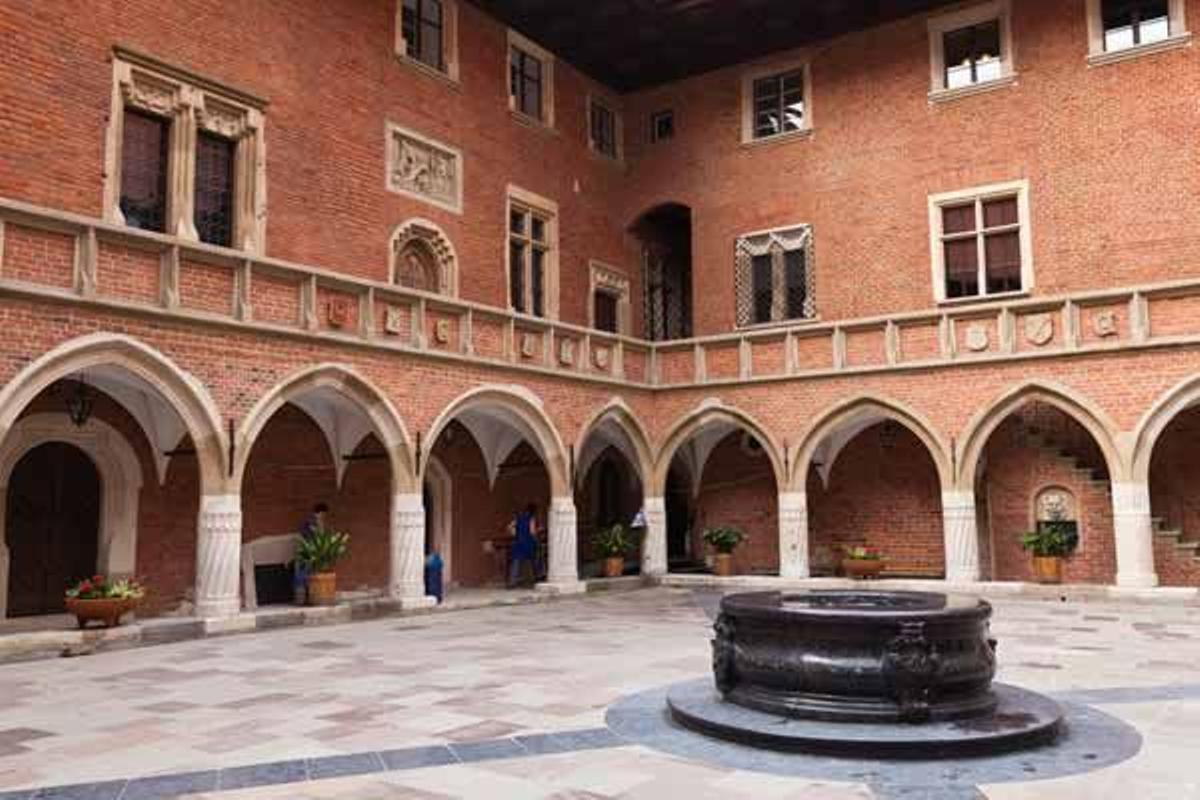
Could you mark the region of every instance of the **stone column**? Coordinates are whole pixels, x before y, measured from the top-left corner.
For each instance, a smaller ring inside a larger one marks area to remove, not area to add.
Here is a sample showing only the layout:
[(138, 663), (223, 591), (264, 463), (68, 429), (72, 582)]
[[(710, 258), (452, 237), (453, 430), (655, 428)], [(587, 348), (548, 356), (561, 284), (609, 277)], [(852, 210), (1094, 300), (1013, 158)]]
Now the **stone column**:
[(778, 497), (779, 575), (785, 578), (806, 578), (810, 576), (808, 541), (809, 537), (806, 492), (781, 492)]
[(427, 607), (436, 604), (436, 598), (426, 596), (424, 582), (425, 514), (422, 495), (418, 493), (397, 493), (392, 500), (390, 539), (390, 568), (389, 597), (403, 608)]
[(548, 518), (549, 548), (547, 581), (537, 587), (541, 590), (562, 593), (581, 593), (587, 589), (578, 579), (577, 560), (577, 515), (573, 497), (557, 497), (552, 499)]
[(239, 494), (202, 496), (198, 520), (195, 599), (195, 615), (201, 618), (219, 618), (236, 616), (241, 610), (239, 583), (242, 537), (242, 515)]
[(1117, 586), (1133, 588), (1147, 588), (1159, 585), (1155, 569), (1149, 487), (1144, 483), (1126, 483), (1113, 481), (1112, 486), (1113, 517), (1117, 568)]
[(980, 580), (980, 565), (975, 498), (973, 491), (942, 491), (942, 509), (944, 529), (945, 564), (946, 582), (951, 583), (972, 583)]
[(644, 513), (646, 524), (642, 552), (641, 575), (657, 577), (668, 573), (668, 551), (665, 500), (663, 497), (646, 497), (644, 501)]

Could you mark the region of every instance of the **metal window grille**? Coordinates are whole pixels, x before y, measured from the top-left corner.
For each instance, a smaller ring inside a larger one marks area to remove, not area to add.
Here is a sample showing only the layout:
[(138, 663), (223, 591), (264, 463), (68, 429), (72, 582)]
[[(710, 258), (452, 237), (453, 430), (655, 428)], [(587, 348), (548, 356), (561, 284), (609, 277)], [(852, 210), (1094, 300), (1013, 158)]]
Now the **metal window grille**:
[(161, 232), (165, 230), (170, 122), (166, 119), (128, 109), (124, 112), (122, 151), (120, 208), (127, 224), (132, 227)]
[(644, 321), (647, 339), (659, 341), (687, 338), (692, 335), (691, 299), (691, 276), (690, 263), (674, 259), (647, 246), (643, 252)]
[(195, 223), (201, 242), (229, 247), (232, 243), (233, 225), (233, 196), (235, 143), (230, 140), (201, 131), (197, 137), (195, 165)]
[(812, 226), (804, 225), (743, 236), (738, 239), (735, 248), (735, 287), (737, 324), (741, 327), (791, 319), (810, 319), (816, 316)]

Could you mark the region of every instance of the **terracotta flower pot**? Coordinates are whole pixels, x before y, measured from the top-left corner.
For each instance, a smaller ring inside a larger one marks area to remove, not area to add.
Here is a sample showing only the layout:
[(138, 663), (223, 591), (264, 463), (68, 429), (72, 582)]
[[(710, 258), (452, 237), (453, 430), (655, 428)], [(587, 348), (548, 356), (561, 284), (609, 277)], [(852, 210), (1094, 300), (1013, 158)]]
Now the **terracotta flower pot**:
[(307, 601), (309, 605), (320, 606), (334, 605), (336, 601), (336, 573), (332, 572), (310, 574), (307, 579)]
[(714, 558), (714, 562), (713, 567), (715, 575), (725, 577), (733, 575), (733, 556), (729, 553), (717, 553)]
[(843, 574), (847, 577), (855, 579), (862, 579), (877, 578), (883, 570), (884, 564), (883, 559), (843, 559), (841, 563)]
[(65, 605), (68, 612), (75, 615), (80, 629), (85, 628), (90, 621), (102, 621), (105, 627), (116, 627), (119, 623), (122, 616), (136, 608), (140, 602), (140, 598), (110, 598), (92, 599), (66, 598)]
[(1062, 558), (1057, 556), (1035, 557), (1033, 559), (1034, 570), (1037, 582), (1043, 584), (1058, 584), (1062, 582)]
[(608, 578), (614, 578), (621, 577), (624, 573), (624, 569), (625, 561), (623, 556), (615, 556), (606, 558), (604, 564), (604, 576)]

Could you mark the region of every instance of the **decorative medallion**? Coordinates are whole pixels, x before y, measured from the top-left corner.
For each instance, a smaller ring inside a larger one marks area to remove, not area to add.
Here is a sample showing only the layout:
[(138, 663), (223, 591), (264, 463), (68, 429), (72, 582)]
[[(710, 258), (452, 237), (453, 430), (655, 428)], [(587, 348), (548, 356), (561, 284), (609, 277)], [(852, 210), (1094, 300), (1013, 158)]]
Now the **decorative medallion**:
[(397, 336), (403, 334), (405, 319), (400, 309), (393, 306), (389, 306), (385, 308), (384, 317), (384, 332), (389, 335)]
[(521, 355), (525, 358), (533, 358), (537, 352), (537, 335), (529, 333), (523, 333), (521, 336), (521, 342), (520, 349)]
[(1040, 313), (1027, 316), (1024, 320), (1025, 337), (1028, 342), (1039, 347), (1047, 344), (1054, 338), (1054, 317), (1048, 313)]
[(981, 323), (972, 323), (967, 330), (965, 340), (966, 347), (973, 352), (980, 352), (988, 349), (990, 342), (989, 332), (986, 326)]
[(596, 366), (602, 369), (607, 369), (610, 361), (609, 352), (609, 348), (603, 347), (594, 349), (594, 361)]
[(573, 340), (567, 339), (562, 339), (559, 345), (559, 362), (565, 365), (573, 365), (575, 357), (575, 344)]
[(350, 311), (350, 306), (349, 301), (344, 298), (334, 298), (329, 301), (327, 305), (327, 321), (330, 328), (339, 329), (344, 328), (349, 321)]
[(1108, 338), (1118, 335), (1118, 317), (1116, 312), (1112, 310), (1106, 310), (1096, 313), (1093, 319), (1093, 329), (1096, 335), (1101, 338)]
[(450, 320), (444, 318), (435, 320), (434, 331), (435, 341), (439, 344), (447, 344), (450, 340), (451, 331)]

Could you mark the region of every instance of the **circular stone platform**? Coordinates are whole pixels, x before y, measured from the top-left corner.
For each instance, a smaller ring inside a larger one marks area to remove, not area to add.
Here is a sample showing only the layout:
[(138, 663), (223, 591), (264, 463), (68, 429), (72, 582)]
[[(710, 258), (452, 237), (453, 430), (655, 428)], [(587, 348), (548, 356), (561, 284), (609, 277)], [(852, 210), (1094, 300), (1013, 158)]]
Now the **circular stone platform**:
[(1052, 743), (1063, 725), (1063, 709), (1051, 699), (1016, 687), (998, 683), (991, 686), (997, 702), (995, 710), (978, 718), (920, 724), (847, 723), (794, 718), (751, 709), (723, 700), (710, 679), (705, 678), (671, 686), (667, 692), (667, 704), (674, 719), (689, 729), (739, 744), (782, 751), (879, 758), (939, 758), (986, 755)]

